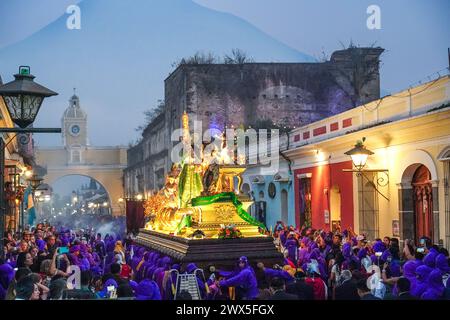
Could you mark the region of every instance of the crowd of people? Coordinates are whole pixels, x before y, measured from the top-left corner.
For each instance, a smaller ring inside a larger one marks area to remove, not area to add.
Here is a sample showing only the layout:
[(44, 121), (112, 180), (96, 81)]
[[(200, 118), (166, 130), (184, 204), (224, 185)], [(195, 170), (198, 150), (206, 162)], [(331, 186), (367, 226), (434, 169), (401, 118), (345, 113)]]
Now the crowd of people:
[[(244, 256), (239, 258), (233, 270), (223, 270), (210, 265), (201, 269), (194, 263), (179, 264), (170, 257), (135, 244), (132, 238), (119, 233), (103, 234), (92, 229), (76, 231), (59, 226), (51, 226), (47, 223), (37, 225), (19, 236), (7, 232), (4, 239), (5, 254), (0, 260), (0, 300), (116, 299), (157, 300), (187, 300), (196, 298), (196, 292), (203, 300), (367, 300), (390, 299), (408, 300), (419, 299), (450, 299), (450, 272), (448, 250), (432, 245), (430, 239), (422, 238), (416, 246), (412, 240), (405, 240), (401, 249), (397, 238), (375, 239), (371, 242), (363, 235), (357, 235), (351, 229), (335, 233), (305, 228), (301, 230), (279, 224), (273, 234), (275, 243), (284, 255), (284, 260), (278, 264), (269, 266), (260, 261), (250, 261)], [(182, 290), (177, 282), (177, 274), (191, 274), (197, 281), (197, 291)], [(75, 276), (79, 270), (79, 279)]]

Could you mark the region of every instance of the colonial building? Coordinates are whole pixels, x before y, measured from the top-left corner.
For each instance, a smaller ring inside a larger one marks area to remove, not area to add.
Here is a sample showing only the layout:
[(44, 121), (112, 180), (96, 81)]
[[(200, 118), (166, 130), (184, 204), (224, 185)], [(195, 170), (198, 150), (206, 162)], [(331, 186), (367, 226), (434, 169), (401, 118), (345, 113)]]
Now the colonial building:
[(268, 121), (280, 127), (292, 128), (304, 125), (380, 98), (379, 57), (384, 50), (380, 48), (351, 48), (334, 52), (329, 61), (317, 63), (254, 63), (232, 64), (181, 64), (165, 81), (165, 110), (162, 115), (148, 125), (139, 144), (128, 151), (129, 162), (125, 175), (126, 192), (129, 197), (150, 192), (160, 187), (164, 176), (168, 171), (172, 163), (170, 157), (173, 145), (177, 142), (171, 141), (171, 134), (181, 127), (181, 115), (186, 111), (189, 116), (191, 129), (193, 121), (201, 121), (203, 132), (210, 128), (221, 130), (228, 126), (257, 127), (261, 122)]
[[(358, 233), (364, 233), (371, 238), (386, 236), (393, 236), (402, 239), (417, 239), (423, 236), (429, 236), (434, 243), (450, 247), (450, 200), (449, 196), (450, 162), (450, 76), (445, 76), (408, 90), (397, 93), (293, 130), (290, 134), (289, 150), (283, 152), (292, 162), (295, 210), (295, 217), (289, 217), (289, 221), (294, 221), (298, 225), (310, 225), (315, 228), (333, 229), (340, 225), (343, 229), (351, 227)], [(344, 153), (352, 147), (365, 136), (365, 147), (373, 152), (360, 172), (354, 168), (351, 158)]]
[(79, 97), (74, 94), (69, 101), (69, 105), (65, 111), (62, 118), (62, 146), (48, 147), (40, 147), (36, 148), (36, 163), (45, 168), (46, 174), (44, 177), (44, 182), (50, 185), (58, 179), (70, 175), (81, 175), (93, 178), (106, 190), (109, 200), (107, 205), (110, 207), (113, 215), (124, 215), (124, 210), (118, 200), (124, 197), (123, 184), (123, 170), (126, 166), (127, 161), (126, 146), (104, 146), (102, 147), (90, 145), (88, 137), (88, 119), (87, 114), (81, 107)]
[[(1, 137), (5, 143), (4, 154), (5, 167), (3, 172), (1, 173), (4, 177), (5, 202), (2, 214), (0, 214), (0, 223), (4, 225), (6, 230), (11, 230), (18, 231), (21, 224), (21, 214), (24, 210), (22, 205), (24, 186), (26, 182), (25, 171), (33, 165), (33, 157), (32, 142), (28, 135), (19, 135), (19, 139), (14, 133), (3, 133)], [(4, 101), (0, 96), (0, 127), (5, 128), (12, 128), (15, 126), (10, 117)], [(2, 83), (1, 76), (0, 78), (0, 86)]]

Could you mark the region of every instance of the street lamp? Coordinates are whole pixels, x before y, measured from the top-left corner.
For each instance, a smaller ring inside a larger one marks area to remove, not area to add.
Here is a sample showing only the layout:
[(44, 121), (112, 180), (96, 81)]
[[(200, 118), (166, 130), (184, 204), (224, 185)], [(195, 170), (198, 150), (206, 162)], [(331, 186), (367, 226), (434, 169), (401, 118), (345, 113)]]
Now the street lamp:
[(35, 174), (33, 174), (33, 176), (29, 179), (31, 187), (32, 187), (34, 193), (36, 191), (39, 186), (40, 186), (43, 180), (44, 179)]
[(365, 138), (364, 136), (362, 140), (358, 140), (354, 147), (350, 150), (346, 152), (345, 153), (345, 154), (350, 156), (355, 167), (358, 171), (361, 171), (365, 166), (369, 155), (373, 155), (374, 153), (366, 148), (364, 145)]
[[(369, 181), (374, 190), (388, 201), (390, 199), (380, 191), (378, 187), (386, 187), (389, 183), (389, 175), (387, 169), (364, 169), (366, 165), (368, 157), (369, 156), (375, 153), (367, 149), (364, 145), (366, 138), (363, 136), (362, 140), (358, 140), (354, 147), (350, 150), (344, 153), (345, 154), (350, 156), (354, 166), (357, 170), (349, 169), (343, 169), (344, 172), (355, 172), (357, 177), (361, 177), (361, 185), (360, 187), (362, 191), (364, 188), (363, 178)], [(369, 173), (373, 174), (372, 179), (371, 179), (364, 173)], [(385, 175), (380, 177), (379, 178), (379, 174)], [(364, 204), (364, 201), (361, 203)]]
[(44, 98), (57, 95), (57, 93), (33, 81), (35, 77), (31, 75), (29, 66), (19, 66), (19, 73), (14, 75), (15, 80), (5, 84), (0, 87), (0, 94), (3, 98), (7, 107), (10, 116), (12, 121), (21, 128), (25, 128), (33, 123), (42, 104)]
[[(39, 111), (43, 101), (47, 97), (57, 95), (57, 93), (33, 81), (35, 77), (31, 75), (29, 66), (19, 66), (19, 73), (14, 75), (15, 80), (0, 86), (0, 95), (4, 101), (10, 117), (13, 123), (19, 127), (0, 128), (0, 133), (12, 133), (16, 134), (21, 133), (61, 133), (61, 128), (28, 128), (34, 121)], [(2, 134), (0, 137), (0, 227), (0, 257), (4, 258), (4, 252), (3, 237), (5, 225), (4, 224), (4, 210), (5, 206), (4, 191), (5, 145)]]

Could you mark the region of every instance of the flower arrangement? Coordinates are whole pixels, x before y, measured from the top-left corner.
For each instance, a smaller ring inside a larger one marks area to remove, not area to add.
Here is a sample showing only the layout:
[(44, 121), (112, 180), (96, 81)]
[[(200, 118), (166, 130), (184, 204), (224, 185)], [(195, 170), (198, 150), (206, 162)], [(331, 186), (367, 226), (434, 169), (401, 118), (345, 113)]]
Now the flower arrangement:
[(237, 226), (231, 225), (226, 225), (228, 226), (221, 225), (221, 228), (219, 229), (218, 236), (219, 239), (228, 239), (241, 238), (242, 236), (242, 234), (240, 230), (235, 227)]

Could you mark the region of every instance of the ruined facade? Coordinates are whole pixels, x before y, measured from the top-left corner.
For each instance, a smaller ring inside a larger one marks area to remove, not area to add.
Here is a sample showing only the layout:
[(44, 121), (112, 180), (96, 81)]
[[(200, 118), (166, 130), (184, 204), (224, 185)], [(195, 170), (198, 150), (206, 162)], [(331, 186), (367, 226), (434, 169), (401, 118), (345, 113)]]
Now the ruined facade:
[[(272, 123), (278, 127), (295, 128), (339, 113), (365, 103), (378, 99), (380, 95), (379, 58), (384, 49), (380, 48), (351, 48), (334, 52), (328, 61), (316, 63), (254, 63), (232, 64), (181, 64), (165, 81), (165, 110), (162, 118), (155, 119), (144, 132), (142, 142), (129, 151), (128, 159), (137, 163), (129, 163), (129, 167), (135, 168), (128, 179), (136, 186), (129, 193), (141, 193), (158, 187), (154, 175), (164, 165), (166, 173), (171, 166), (170, 155), (172, 147), (176, 142), (171, 141), (170, 136), (173, 131), (181, 127), (181, 116), (185, 110), (188, 114), (191, 122), (195, 120), (202, 122), (203, 131), (209, 128), (223, 129), (228, 126), (258, 127), (258, 123)], [(159, 148), (153, 149), (146, 146), (152, 139), (160, 144)], [(143, 179), (140, 187), (136, 175)]]

